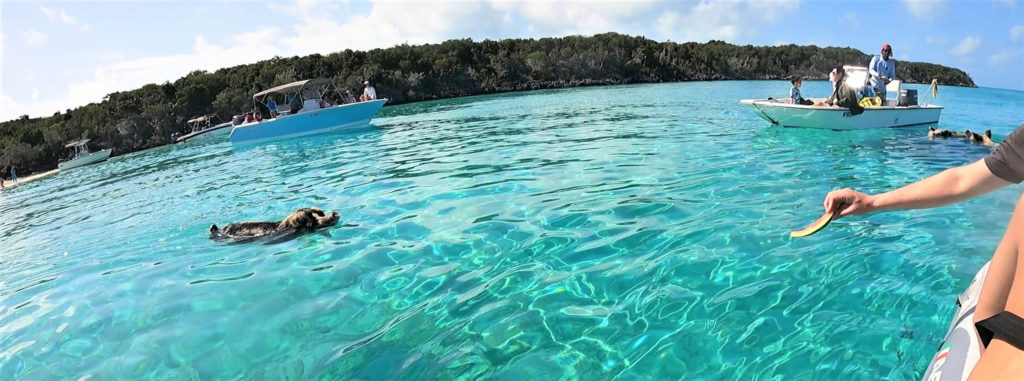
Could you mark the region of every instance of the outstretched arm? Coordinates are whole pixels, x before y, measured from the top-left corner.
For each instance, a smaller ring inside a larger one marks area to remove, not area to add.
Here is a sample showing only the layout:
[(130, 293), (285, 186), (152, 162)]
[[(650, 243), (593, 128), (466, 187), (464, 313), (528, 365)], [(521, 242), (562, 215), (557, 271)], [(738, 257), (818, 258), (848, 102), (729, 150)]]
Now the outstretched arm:
[(983, 160), (979, 160), (974, 163), (949, 169), (927, 178), (892, 191), (875, 195), (863, 194), (848, 188), (831, 192), (825, 197), (824, 206), (826, 211), (839, 210), (838, 218), (853, 214), (860, 215), (882, 210), (905, 209), (918, 209), (942, 206), (961, 201), (981, 195), (1011, 184), (993, 174)]

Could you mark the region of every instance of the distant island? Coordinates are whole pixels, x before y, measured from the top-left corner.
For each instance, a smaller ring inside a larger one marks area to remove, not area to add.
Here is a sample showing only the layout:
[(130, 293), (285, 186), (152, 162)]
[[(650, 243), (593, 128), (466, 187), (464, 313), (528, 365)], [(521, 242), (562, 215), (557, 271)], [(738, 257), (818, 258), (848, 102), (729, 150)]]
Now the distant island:
[[(838, 64), (866, 66), (872, 56), (851, 48), (804, 46), (737, 46), (720, 41), (678, 43), (653, 41), (643, 37), (606, 33), (590, 37), (572, 36), (559, 38), (486, 40), (477, 43), (468, 38), (418, 46), (403, 45), (364, 52), (347, 50), (331, 54), (272, 59), (211, 72), (196, 71), (174, 81), (107, 95), (102, 101), (40, 118), (23, 117), (0, 123), (0, 173), (7, 177), (12, 166), (24, 174), (56, 168), (65, 143), (82, 138), (92, 138), (91, 147), (112, 148), (114, 156), (169, 144), (172, 133), (184, 133), (186, 119), (211, 112), (226, 118), (252, 109), (252, 93), (291, 81), (319, 77), (331, 78), (341, 88), (359, 92), (365, 79), (372, 81), (379, 94), (390, 99), (389, 105), (483, 94), (596, 85), (719, 80), (779, 80), (795, 75), (824, 80), (832, 67)], [(964, 71), (939, 65), (897, 60), (897, 77), (908, 83), (930, 83), (933, 78), (943, 85), (977, 87)]]

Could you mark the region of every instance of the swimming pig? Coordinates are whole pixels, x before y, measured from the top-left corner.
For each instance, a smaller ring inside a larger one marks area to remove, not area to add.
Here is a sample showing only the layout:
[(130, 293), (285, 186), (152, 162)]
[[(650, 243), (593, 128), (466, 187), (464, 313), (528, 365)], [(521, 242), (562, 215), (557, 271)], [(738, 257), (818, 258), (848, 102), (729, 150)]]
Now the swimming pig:
[(990, 130), (986, 130), (984, 134), (980, 134), (974, 133), (969, 130), (966, 130), (965, 133), (968, 140), (972, 142), (981, 144), (987, 146), (994, 146), (995, 144), (991, 139), (992, 134)]
[(928, 138), (932, 139), (940, 137), (942, 138), (961, 137), (967, 137), (966, 133), (961, 133), (945, 129), (937, 129), (934, 127), (929, 127)]
[(215, 224), (209, 228), (210, 238), (216, 241), (222, 241), (232, 243), (245, 243), (259, 240), (265, 243), (275, 243), (285, 241), (313, 231), (317, 229), (335, 225), (340, 218), (336, 211), (327, 216), (320, 208), (300, 208), (280, 222), (243, 222), (230, 224), (221, 229)]

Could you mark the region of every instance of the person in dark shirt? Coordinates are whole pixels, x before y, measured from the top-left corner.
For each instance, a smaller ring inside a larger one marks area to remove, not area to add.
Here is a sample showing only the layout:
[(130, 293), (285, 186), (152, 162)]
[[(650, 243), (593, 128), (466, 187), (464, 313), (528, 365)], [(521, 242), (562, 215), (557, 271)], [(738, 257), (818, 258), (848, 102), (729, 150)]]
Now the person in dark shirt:
[(845, 71), (842, 66), (837, 66), (833, 69), (836, 79), (833, 93), (823, 102), (828, 105), (840, 107), (847, 107), (850, 111), (850, 116), (854, 116), (863, 113), (864, 108), (859, 105), (859, 100), (857, 96), (857, 90), (849, 87), (844, 83), (847, 77)]
[[(1007, 228), (994, 254), (980, 294), (974, 316), (974, 321), (985, 350), (972, 372), (971, 379), (1019, 379), (1024, 372), (1024, 313), (1024, 197), (1020, 197)], [(1024, 181), (1024, 123), (1016, 128), (990, 155), (973, 163), (950, 169), (892, 191), (874, 195), (864, 194), (848, 188), (829, 192), (823, 202), (825, 210), (838, 212), (836, 218), (852, 215), (860, 215), (884, 210), (929, 208), (942, 206), (980, 196), (1011, 184), (1018, 184)]]

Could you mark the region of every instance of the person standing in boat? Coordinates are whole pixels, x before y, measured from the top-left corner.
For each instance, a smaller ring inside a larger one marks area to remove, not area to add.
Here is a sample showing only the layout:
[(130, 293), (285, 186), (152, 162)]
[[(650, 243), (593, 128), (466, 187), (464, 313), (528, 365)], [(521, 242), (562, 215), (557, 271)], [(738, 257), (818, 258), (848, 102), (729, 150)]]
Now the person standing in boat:
[[(992, 257), (990, 267), (983, 283), (974, 314), (974, 323), (980, 340), (984, 348), (971, 374), (970, 380), (998, 380), (1019, 379), (1024, 373), (1024, 273), (1024, 195), (1018, 201), (1007, 228)], [(828, 192), (823, 204), (826, 211), (836, 212), (834, 219), (855, 215), (861, 215), (879, 211), (934, 208), (974, 198), (1012, 184), (1024, 182), (1024, 124), (1020, 124), (989, 156), (973, 163), (949, 169), (927, 178), (886, 193), (872, 195), (861, 193), (849, 188)]]
[(886, 85), (895, 79), (895, 63), (890, 58), (892, 54), (892, 47), (888, 44), (884, 44), (881, 49), (880, 56), (873, 56), (868, 66), (870, 77), (870, 85), (874, 90), (875, 95), (880, 97), (883, 104), (886, 98)]
[(374, 87), (370, 83), (369, 81), (364, 81), (364, 90), (362, 96), (360, 97), (360, 101), (369, 101), (377, 99), (377, 95)]

